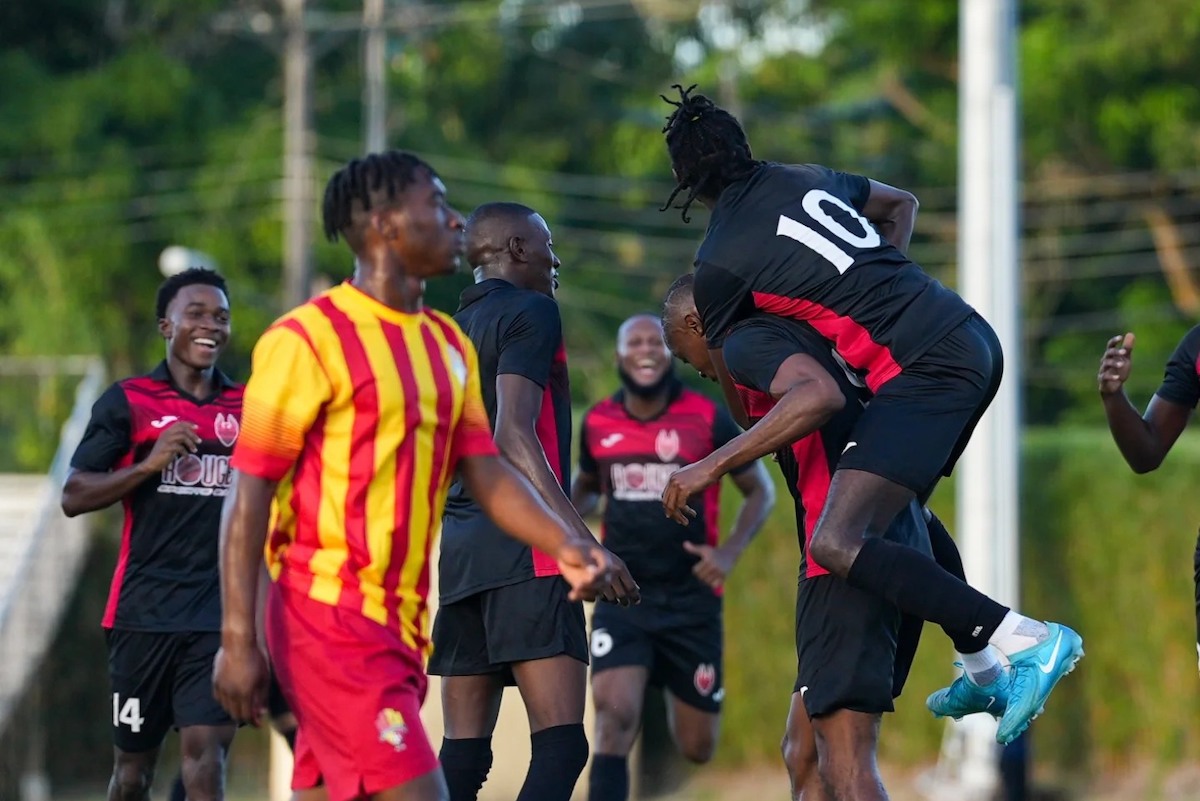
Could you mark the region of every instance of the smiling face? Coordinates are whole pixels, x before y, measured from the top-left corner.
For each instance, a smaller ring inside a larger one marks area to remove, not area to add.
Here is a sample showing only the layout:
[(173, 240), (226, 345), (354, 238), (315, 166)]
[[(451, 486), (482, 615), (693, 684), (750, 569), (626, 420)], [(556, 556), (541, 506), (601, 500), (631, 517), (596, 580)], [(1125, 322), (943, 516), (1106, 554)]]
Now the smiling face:
[(225, 293), (216, 287), (205, 284), (190, 284), (181, 288), (167, 306), (165, 317), (159, 321), (160, 332), (166, 340), (170, 357), (195, 370), (204, 370), (213, 366), (228, 343), (231, 327), (229, 303)]
[(657, 318), (645, 314), (625, 320), (619, 331), (616, 350), (618, 367), (623, 380), (631, 389), (658, 390), (671, 370), (671, 354), (667, 347), (660, 322)]

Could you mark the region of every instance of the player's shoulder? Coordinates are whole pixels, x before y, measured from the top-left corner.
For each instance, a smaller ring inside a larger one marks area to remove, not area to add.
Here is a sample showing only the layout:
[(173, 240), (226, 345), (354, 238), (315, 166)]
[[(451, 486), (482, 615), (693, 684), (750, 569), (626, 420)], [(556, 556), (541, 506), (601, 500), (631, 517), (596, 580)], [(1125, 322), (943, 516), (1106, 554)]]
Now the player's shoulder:
[(451, 315), (431, 307), (425, 307), (423, 311), (429, 323), (434, 327), (440, 330), (443, 337), (449, 345), (459, 351), (460, 355), (465, 357), (469, 351), (473, 351), (474, 347), (470, 338), (460, 323)]
[(607, 420), (611, 420), (624, 416), (623, 408), (620, 397), (620, 392), (603, 398), (590, 406), (584, 412), (582, 418), (585, 426)]
[(556, 300), (540, 292), (523, 289), (517, 289), (512, 294), (510, 309), (517, 314), (531, 315), (541, 320), (557, 323), (561, 321), (561, 313), (560, 308)]
[(1187, 350), (1193, 355), (1200, 355), (1200, 323), (1189, 330), (1180, 341), (1180, 347)]

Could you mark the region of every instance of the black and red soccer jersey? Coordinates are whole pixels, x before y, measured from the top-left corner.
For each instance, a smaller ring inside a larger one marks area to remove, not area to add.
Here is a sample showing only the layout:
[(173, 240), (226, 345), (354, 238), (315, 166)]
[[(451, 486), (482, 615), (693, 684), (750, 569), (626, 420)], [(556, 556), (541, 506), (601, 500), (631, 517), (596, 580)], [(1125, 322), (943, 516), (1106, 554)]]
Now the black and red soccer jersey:
[(782, 457), (780, 463), (792, 494), (803, 510), (802, 572), (807, 578), (829, 573), (807, 557), (808, 545), (824, 507), (831, 479), (841, 455), (848, 445), (853, 428), (862, 410), (865, 393), (837, 363), (828, 344), (815, 331), (803, 324), (761, 313), (757, 313), (733, 326), (725, 339), (724, 354), (727, 367), (736, 384), (751, 419), (762, 418), (776, 403), (768, 391), (781, 365), (792, 355), (805, 354), (814, 359), (835, 378), (845, 397), (845, 406), (819, 429), (791, 446), (792, 461)]
[[(504, 373), (523, 376), (543, 388), (542, 403), (534, 428), (554, 474), (565, 490), (569, 481), (572, 432), (569, 383), (560, 312), (555, 300), (535, 291), (520, 289), (501, 279), (487, 279), (464, 290), (454, 318), (474, 344), (478, 354), (483, 396), (491, 426), (495, 429), (497, 406), (496, 378)], [(540, 576), (558, 575), (556, 560), (507, 536), (486, 516), (459, 479), (451, 487), (444, 513), (439, 575), (441, 602), (449, 603), (475, 593)]]
[(711, 348), (720, 347), (732, 324), (757, 310), (808, 322), (875, 392), (973, 312), (960, 297), (929, 276), (881, 236), (875, 227), (860, 214), (870, 193), (868, 179), (818, 166), (765, 163), (746, 180), (724, 189), (712, 213), (704, 241), (697, 252), (694, 293)]
[(1165, 400), (1194, 409), (1200, 401), (1200, 326), (1196, 326), (1189, 331), (1179, 343), (1167, 364), (1163, 381), (1156, 394)]
[(580, 470), (597, 476), (605, 502), (602, 521), (605, 546), (624, 561), (644, 592), (668, 592), (674, 596), (691, 590), (711, 595), (711, 589), (691, 573), (697, 558), (683, 550), (684, 541), (715, 546), (719, 540), (719, 482), (689, 502), (698, 515), (685, 527), (663, 516), (661, 499), (670, 476), (681, 467), (701, 460), (741, 432), (726, 410), (707, 397), (675, 384), (666, 410), (654, 418), (643, 420), (631, 416), (624, 405), (624, 389), (590, 408), (581, 424)]
[(150, 374), (115, 382), (94, 404), (89, 424), (71, 460), (72, 468), (87, 472), (105, 472), (130, 466), (146, 458), (162, 432), (178, 421), (194, 423), (202, 440), (196, 453), (182, 455), (123, 499), (124, 519), (119, 555), (103, 620), (103, 627), (147, 632), (193, 632), (220, 631), (221, 620), (218, 565), (219, 524), (222, 505), (231, 479), (229, 460), (240, 430), (243, 387), (217, 371), (218, 389), (211, 398), (196, 399), (175, 385), (164, 361)]

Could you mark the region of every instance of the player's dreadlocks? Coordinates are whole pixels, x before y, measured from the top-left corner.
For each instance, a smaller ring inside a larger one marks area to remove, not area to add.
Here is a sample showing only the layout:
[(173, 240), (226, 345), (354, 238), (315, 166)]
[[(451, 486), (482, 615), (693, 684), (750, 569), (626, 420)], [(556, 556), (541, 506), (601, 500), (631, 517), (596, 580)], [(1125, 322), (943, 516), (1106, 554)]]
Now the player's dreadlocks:
[(206, 285), (214, 287), (227, 296), (229, 295), (225, 280), (221, 275), (210, 269), (197, 267), (192, 267), (169, 277), (158, 287), (156, 298), (156, 319), (164, 319), (167, 315), (167, 308), (180, 290), (187, 286), (194, 285)]
[(745, 132), (736, 118), (703, 95), (692, 95), (695, 84), (685, 89), (679, 84), (673, 84), (680, 94), (679, 102), (660, 94), (663, 100), (675, 107), (663, 129), (671, 161), (679, 182), (660, 211), (666, 211), (683, 189), (691, 189), (681, 207), (683, 222), (690, 222), (687, 209), (698, 196), (716, 198), (725, 187), (750, 175), (760, 162), (753, 160)]
[(392, 201), (410, 185), (422, 169), (433, 178), (437, 174), (428, 163), (409, 152), (393, 151), (371, 154), (350, 162), (331, 177), (326, 187), (323, 202), (323, 221), (325, 235), (329, 241), (336, 242), (340, 236), (345, 237), (355, 224), (355, 215)]

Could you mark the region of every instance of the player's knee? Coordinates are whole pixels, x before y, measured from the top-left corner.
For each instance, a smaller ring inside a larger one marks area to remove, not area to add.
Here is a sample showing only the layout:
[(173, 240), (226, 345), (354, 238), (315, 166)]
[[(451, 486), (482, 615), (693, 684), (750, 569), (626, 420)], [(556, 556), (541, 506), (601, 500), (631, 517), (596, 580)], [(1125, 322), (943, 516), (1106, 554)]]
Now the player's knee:
[(154, 776), (154, 769), (152, 764), (148, 764), (141, 760), (119, 759), (115, 765), (111, 781), (117, 792), (116, 794), (120, 801), (145, 801), (149, 798), (149, 794)]
[(626, 754), (635, 739), (640, 722), (635, 710), (631, 705), (616, 703), (608, 703), (598, 697), (596, 701), (596, 748), (599, 753), (614, 754)]
[(811, 781), (812, 777), (816, 775), (818, 762), (815, 743), (811, 738), (805, 739), (794, 738), (785, 733), (781, 743), (781, 752), (789, 777), (792, 788), (793, 797), (797, 796), (800, 790)]
[(223, 797), (222, 787), (223, 767), (223, 758), (220, 748), (206, 750), (197, 755), (184, 755), (182, 768), (185, 787), (187, 791), (188, 801), (220, 801)]
[(716, 746), (716, 733), (710, 729), (698, 728), (681, 739), (678, 745), (682, 756), (689, 761), (696, 764), (704, 764), (710, 761), (715, 754)]

